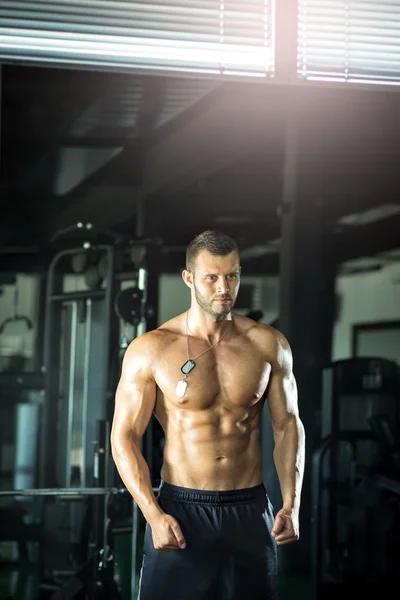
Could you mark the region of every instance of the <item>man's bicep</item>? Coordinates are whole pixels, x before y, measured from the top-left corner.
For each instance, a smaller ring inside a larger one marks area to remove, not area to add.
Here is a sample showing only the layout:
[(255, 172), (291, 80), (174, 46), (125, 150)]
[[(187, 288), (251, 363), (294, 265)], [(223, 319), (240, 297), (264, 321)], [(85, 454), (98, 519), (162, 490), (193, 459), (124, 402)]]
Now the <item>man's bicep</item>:
[(145, 354), (138, 352), (133, 349), (128, 349), (123, 361), (121, 377), (117, 387), (115, 398), (115, 405), (112, 432), (113, 443), (118, 442), (119, 439), (128, 436), (138, 441), (141, 439), (147, 427), (154, 409), (156, 397), (156, 385), (152, 375), (151, 369)]
[(272, 418), (278, 421), (290, 414), (297, 414), (297, 385), (292, 371), (289, 371), (280, 369), (275, 372), (272, 372), (267, 397), (268, 403)]

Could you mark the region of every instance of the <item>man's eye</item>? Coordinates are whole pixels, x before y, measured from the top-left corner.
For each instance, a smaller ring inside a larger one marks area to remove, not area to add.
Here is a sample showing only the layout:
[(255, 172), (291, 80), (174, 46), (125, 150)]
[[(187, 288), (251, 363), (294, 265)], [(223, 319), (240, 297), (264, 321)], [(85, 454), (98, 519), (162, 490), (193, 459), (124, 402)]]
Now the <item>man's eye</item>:
[(228, 276), (230, 279), (236, 279), (237, 277), (237, 275), (236, 274), (232, 274)]

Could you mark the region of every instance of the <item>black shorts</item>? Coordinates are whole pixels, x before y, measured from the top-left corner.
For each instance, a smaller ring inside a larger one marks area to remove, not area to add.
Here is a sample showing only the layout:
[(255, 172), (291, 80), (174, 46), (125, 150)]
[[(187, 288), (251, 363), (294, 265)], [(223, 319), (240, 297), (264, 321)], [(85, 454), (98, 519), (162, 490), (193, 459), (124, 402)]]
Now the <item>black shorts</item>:
[(150, 525), (146, 525), (142, 566), (140, 574), (138, 600), (277, 600), (277, 545), (271, 534), (274, 518), (274, 512), (263, 484), (250, 488), (228, 491), (206, 491), (174, 486), (162, 481), (157, 498), (162, 510), (177, 519), (186, 541), (186, 549), (166, 552), (154, 549)]

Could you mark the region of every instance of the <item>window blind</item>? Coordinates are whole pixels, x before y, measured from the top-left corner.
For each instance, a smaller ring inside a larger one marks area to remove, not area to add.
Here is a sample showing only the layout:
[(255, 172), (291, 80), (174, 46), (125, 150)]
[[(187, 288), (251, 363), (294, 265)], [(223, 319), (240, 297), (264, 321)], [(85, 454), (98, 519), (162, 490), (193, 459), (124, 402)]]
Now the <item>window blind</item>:
[(329, 79), (349, 81), (361, 81), (373, 83), (400, 84), (400, 0), (298, 0), (298, 57), (297, 72), (299, 76), (310, 79)]
[(233, 73), (263, 76), (273, 73), (273, 39), (272, 22), (273, 0), (179, 0), (172, 2), (165, 0), (152, 1), (110, 0), (0, 0), (0, 59), (26, 62), (30, 61), (83, 66), (193, 71), (201, 71), (214, 74), (226, 74)]

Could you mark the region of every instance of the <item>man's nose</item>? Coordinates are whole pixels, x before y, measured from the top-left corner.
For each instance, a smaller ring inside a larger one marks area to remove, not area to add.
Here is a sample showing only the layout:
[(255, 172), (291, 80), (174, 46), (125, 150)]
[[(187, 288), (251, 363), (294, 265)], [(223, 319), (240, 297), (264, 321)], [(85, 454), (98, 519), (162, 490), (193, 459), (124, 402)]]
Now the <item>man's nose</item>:
[(220, 278), (218, 282), (218, 292), (222, 294), (229, 292), (229, 283), (227, 279), (225, 278)]

